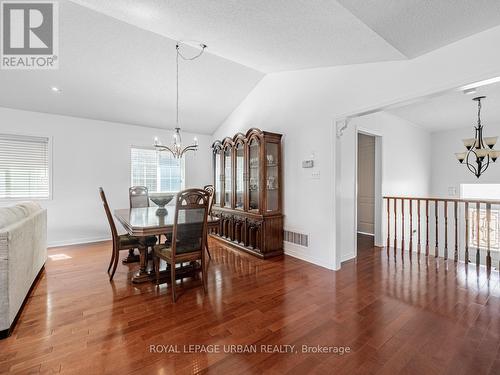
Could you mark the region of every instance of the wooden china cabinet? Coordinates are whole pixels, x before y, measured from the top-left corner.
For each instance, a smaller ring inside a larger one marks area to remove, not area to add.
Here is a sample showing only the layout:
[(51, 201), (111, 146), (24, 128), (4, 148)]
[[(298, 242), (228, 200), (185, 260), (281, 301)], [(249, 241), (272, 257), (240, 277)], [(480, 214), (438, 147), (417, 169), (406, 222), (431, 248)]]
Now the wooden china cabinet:
[(281, 134), (266, 132), (252, 127), (246, 134), (238, 133), (232, 138), (228, 137), (221, 141), (217, 141), (213, 144), (215, 200), (212, 212), (216, 216), (220, 218), (219, 232), (214, 236), (240, 249), (262, 258), (283, 254), (282, 178)]

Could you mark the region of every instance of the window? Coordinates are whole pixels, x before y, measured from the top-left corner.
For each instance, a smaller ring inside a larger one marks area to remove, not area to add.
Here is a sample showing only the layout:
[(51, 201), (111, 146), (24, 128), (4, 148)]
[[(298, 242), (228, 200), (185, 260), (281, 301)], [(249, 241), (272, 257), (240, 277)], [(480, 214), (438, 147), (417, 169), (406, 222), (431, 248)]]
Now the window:
[(50, 199), (49, 148), (49, 138), (43, 137), (25, 136), (5, 134), (0, 134), (0, 199)]
[(159, 152), (153, 149), (137, 147), (131, 147), (131, 186), (146, 186), (150, 193), (159, 192), (177, 192), (184, 189), (184, 163), (183, 159), (176, 159), (166, 152)]
[[(461, 199), (491, 200), (500, 201), (500, 184), (461, 184)], [(495, 251), (500, 251), (500, 206), (496, 205), (491, 205), (490, 230), (490, 250)], [(487, 249), (487, 237), (488, 233), (487, 218), (487, 211), (483, 203), (479, 212), (479, 245), (480, 249)], [(469, 207), (469, 234), (470, 232), (469, 243), (469, 247), (477, 247), (477, 233), (478, 229), (477, 220), (477, 211), (475, 205), (471, 204)]]

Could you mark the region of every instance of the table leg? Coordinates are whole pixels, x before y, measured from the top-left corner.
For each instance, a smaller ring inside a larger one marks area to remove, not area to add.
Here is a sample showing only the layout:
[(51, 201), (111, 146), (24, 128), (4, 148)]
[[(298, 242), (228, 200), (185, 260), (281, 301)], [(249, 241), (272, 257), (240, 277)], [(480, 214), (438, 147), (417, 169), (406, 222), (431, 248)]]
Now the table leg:
[(122, 263), (125, 264), (133, 263), (141, 261), (140, 260), (140, 255), (135, 254), (135, 250), (133, 249), (129, 249), (129, 253), (128, 253), (127, 257), (122, 260)]
[(134, 283), (140, 283), (151, 280), (151, 274), (147, 271), (148, 259), (148, 248), (145, 242), (145, 239), (141, 239), (140, 246), (139, 245), (140, 259), (140, 266), (139, 270), (134, 276), (132, 279), (133, 284)]

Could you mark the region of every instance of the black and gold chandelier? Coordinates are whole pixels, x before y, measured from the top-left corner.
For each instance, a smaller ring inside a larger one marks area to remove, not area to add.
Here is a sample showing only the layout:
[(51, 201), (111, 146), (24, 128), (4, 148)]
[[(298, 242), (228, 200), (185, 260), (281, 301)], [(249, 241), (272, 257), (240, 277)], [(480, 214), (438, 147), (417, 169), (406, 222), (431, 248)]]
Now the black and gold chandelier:
[(475, 132), (475, 137), (462, 140), (467, 151), (454, 154), (461, 164), (465, 164), (470, 171), (478, 178), (484, 173), (489, 166), (491, 162), (495, 162), (500, 155), (500, 151), (498, 151), (493, 149), (496, 143), (498, 138), (497, 136), (491, 137), (483, 137), (483, 126), (481, 122), (481, 100), (486, 98), (485, 95), (472, 99), (478, 103), (478, 113), (477, 126), (474, 126)]

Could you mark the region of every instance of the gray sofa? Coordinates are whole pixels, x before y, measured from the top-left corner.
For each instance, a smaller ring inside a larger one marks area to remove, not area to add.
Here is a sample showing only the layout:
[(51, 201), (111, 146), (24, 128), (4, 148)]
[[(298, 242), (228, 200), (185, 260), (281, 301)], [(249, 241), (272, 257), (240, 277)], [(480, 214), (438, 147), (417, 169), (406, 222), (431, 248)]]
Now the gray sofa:
[(36, 202), (23, 202), (11, 207), (0, 208), (0, 338), (7, 337), (11, 332), (25, 300), (29, 293), (31, 288), (44, 266), (47, 256), (47, 223), (46, 210), (41, 208)]

